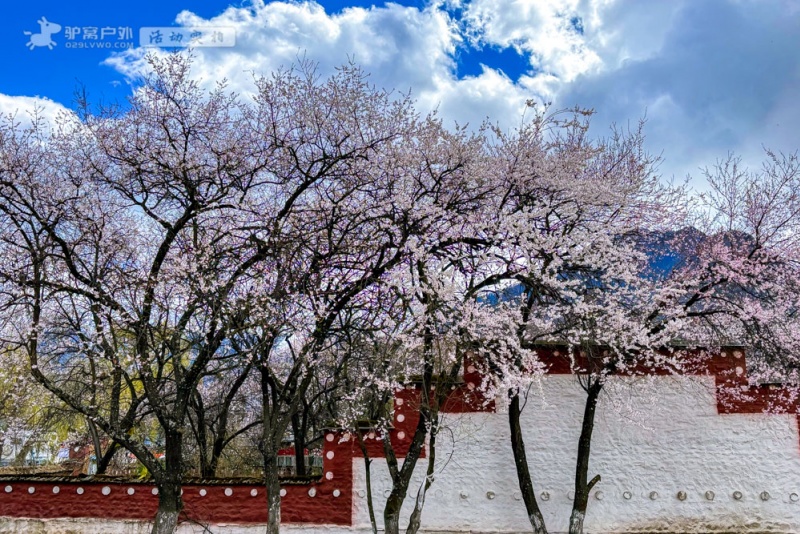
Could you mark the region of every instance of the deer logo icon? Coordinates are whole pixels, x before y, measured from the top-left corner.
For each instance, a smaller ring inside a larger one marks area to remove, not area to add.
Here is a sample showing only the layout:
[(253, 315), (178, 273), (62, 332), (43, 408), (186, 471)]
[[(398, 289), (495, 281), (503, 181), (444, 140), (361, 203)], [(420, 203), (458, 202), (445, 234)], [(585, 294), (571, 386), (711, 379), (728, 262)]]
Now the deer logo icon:
[(25, 44), (32, 50), (37, 47), (47, 46), (51, 51), (56, 44), (51, 38), (52, 34), (58, 33), (62, 29), (61, 25), (47, 21), (47, 20), (44, 16), (36, 22), (40, 25), (40, 33), (33, 33), (25, 30), (23, 33), (30, 36), (30, 40)]

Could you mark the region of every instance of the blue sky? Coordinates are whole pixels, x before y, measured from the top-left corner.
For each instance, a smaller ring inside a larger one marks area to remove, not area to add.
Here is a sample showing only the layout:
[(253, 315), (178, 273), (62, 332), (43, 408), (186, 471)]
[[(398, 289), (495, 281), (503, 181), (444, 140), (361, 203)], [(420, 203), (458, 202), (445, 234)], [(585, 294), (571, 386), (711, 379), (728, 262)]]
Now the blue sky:
[[(41, 0), (6, 6), (0, 25), (5, 75), (0, 78), (0, 113), (24, 112), (38, 105), (49, 115), (72, 105), (75, 91), (84, 87), (92, 101), (123, 101), (130, 91), (129, 80), (142, 71), (139, 31), (141, 27), (172, 27), (185, 31), (224, 27), (235, 36), (235, 46), (196, 49), (196, 74), (207, 83), (226, 76), (235, 90), (247, 91), (254, 73), (263, 73), (295, 61), (300, 53), (317, 62), (323, 74), (352, 58), (366, 69), (377, 85), (411, 92), (422, 110), (437, 108), (445, 120), (478, 125), (486, 116), (508, 128), (518, 123), (527, 99), (550, 102), (556, 107), (583, 106), (597, 109), (593, 130), (602, 135), (611, 123), (626, 124), (647, 115), (648, 149), (663, 156), (662, 174), (681, 178), (733, 150), (754, 165), (761, 159), (762, 145), (787, 152), (800, 149), (800, 3), (792, 0), (418, 0), (393, 3), (358, 1), (301, 2), (140, 0), (133, 2), (82, 1), (78, 7), (62, 1)], [(36, 37), (22, 32), (39, 33), (41, 17), (62, 27), (57, 33)], [(110, 48), (78, 48), (85, 43), (95, 42)], [(88, 40), (94, 28), (103, 38)]]

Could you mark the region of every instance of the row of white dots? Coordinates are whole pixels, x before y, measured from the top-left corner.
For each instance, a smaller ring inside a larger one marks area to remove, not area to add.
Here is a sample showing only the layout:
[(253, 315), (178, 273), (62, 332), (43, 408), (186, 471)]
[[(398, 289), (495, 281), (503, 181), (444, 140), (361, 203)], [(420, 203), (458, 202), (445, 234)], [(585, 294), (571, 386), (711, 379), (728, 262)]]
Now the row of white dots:
[[(768, 491), (762, 491), (757, 497), (762, 501), (769, 501), (772, 497)], [(542, 491), (538, 497), (543, 501), (549, 501), (552, 497), (551, 493), (547, 491)], [(683, 491), (679, 491), (675, 496), (679, 501), (683, 501), (687, 500), (689, 496), (687, 492)], [(739, 501), (743, 499), (745, 495), (740, 491), (733, 491), (730, 496), (735, 500)], [(708, 501), (714, 501), (716, 497), (715, 493), (709, 490), (702, 495)], [(654, 490), (645, 495), (651, 500), (656, 500), (660, 498), (659, 493)], [(793, 492), (788, 495), (791, 502), (796, 502), (800, 501), (800, 494)], [(630, 500), (634, 497), (633, 493), (629, 491), (624, 491), (621, 495), (623, 499)], [(493, 501), (498, 495), (493, 491), (486, 491), (486, 498)], [(605, 498), (605, 494), (601, 491), (594, 492), (595, 499), (602, 500)], [(459, 494), (461, 499), (468, 499), (470, 495), (467, 491), (462, 490)], [(522, 500), (521, 492), (514, 492), (512, 496), (516, 500)], [(363, 499), (366, 495), (365, 490), (358, 490), (357, 495)], [(571, 491), (567, 493), (567, 497), (570, 501), (574, 499), (574, 492)], [(387, 497), (391, 494), (391, 490), (386, 489), (383, 496)], [(441, 497), (440, 491), (436, 496)]]
[[(382, 437), (378, 435), (374, 432), (370, 432), (364, 436), (364, 440), (373, 439), (382, 439)], [(398, 431), (396, 437), (400, 440), (404, 440), (406, 437), (406, 433), (403, 431)], [(334, 452), (329, 450), (326, 454), (327, 459), (332, 459), (334, 456)], [(406, 419), (404, 415), (401, 414), (397, 416), (397, 422), (402, 422)], [(335, 439), (333, 433), (326, 436), (327, 441), (331, 442)], [(348, 433), (343, 436), (343, 441), (348, 441), (350, 437)]]
[[(110, 486), (104, 486), (101, 490), (102, 494), (108, 496), (112, 491)], [(309, 497), (314, 497), (318, 494), (316, 488), (310, 488), (308, 492)], [(234, 492), (232, 488), (225, 488), (224, 495), (230, 497)], [(256, 489), (251, 489), (249, 493), (251, 497), (256, 497), (260, 492)], [(60, 486), (55, 486), (51, 489), (53, 494), (59, 494), (61, 490)], [(125, 492), (129, 495), (134, 495), (136, 491), (133, 487), (129, 487)], [(14, 488), (10, 485), (6, 485), (4, 489), (6, 493), (12, 493)], [(85, 491), (83, 487), (77, 487), (75, 491), (78, 495), (82, 495)], [(35, 487), (31, 486), (26, 489), (29, 494), (33, 494), (37, 491)], [(201, 496), (206, 496), (208, 491), (204, 488), (199, 490), (198, 494)], [(335, 489), (332, 493), (334, 497), (339, 497), (341, 493), (340, 489)], [(152, 488), (150, 492), (154, 495), (158, 495), (158, 488)], [(285, 497), (287, 493), (286, 489), (281, 489), (280, 492), (281, 497)], [(333, 478), (333, 474), (329, 471), (325, 476), (329, 480)], [(183, 489), (180, 494), (183, 495)]]

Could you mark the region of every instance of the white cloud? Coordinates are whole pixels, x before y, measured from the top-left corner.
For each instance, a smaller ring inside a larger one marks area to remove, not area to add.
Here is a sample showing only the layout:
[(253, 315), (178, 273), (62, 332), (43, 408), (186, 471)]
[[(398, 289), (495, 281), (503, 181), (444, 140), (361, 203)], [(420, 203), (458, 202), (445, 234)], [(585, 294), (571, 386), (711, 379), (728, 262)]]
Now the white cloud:
[(486, 44), (503, 48), (513, 47), (522, 53), (530, 54), (532, 68), (556, 76), (567, 83), (579, 75), (600, 67), (602, 62), (587, 40), (579, 0), (474, 0), (465, 7), (464, 18), (468, 34), (478, 44)]
[[(226, 77), (234, 90), (250, 90), (253, 76), (295, 63), (302, 54), (318, 64), (322, 76), (350, 59), (363, 67), (377, 86), (411, 92), (422, 110), (437, 108), (445, 119), (477, 125), (486, 116), (506, 127), (517, 124), (527, 99), (553, 100), (558, 108), (576, 105), (596, 108), (595, 131), (602, 133), (612, 121), (622, 125), (648, 114), (647, 132), (650, 151), (664, 154), (663, 174), (682, 177), (731, 150), (759, 159), (762, 143), (785, 151), (800, 147), (800, 107), (795, 96), (800, 93), (800, 57), (795, 52), (800, 41), (800, 10), (794, 0), (769, 2), (754, 0), (433, 0), (423, 9), (389, 3), (380, 8), (348, 8), (332, 15), (313, 2), (257, 2), (247, 7), (231, 7), (208, 21), (184, 10), (175, 20), (185, 26), (235, 26), (237, 43), (234, 48), (197, 48), (196, 72), (209, 83)], [(530, 63), (530, 70), (514, 80), (490, 63), (474, 76), (457, 76), (459, 48), (473, 45), (497, 49), (514, 48)], [(141, 49), (108, 60), (120, 71), (131, 76), (142, 69)]]
[[(227, 78), (233, 86), (250, 87), (253, 74), (265, 74), (281, 67), (287, 67), (303, 56), (319, 64), (321, 73), (328, 73), (335, 67), (352, 60), (369, 72), (377, 85), (404, 91), (411, 89), (417, 94), (435, 90), (440, 78), (455, 69), (453, 54), (460, 38), (446, 13), (433, 7), (423, 10), (391, 4), (383, 8), (348, 8), (335, 15), (328, 15), (322, 7), (314, 3), (295, 3), (274, 2), (245, 8), (231, 7), (208, 21), (186, 11), (178, 15), (177, 22), (187, 27), (226, 26), (236, 28), (236, 46), (232, 48), (199, 48), (195, 50), (196, 68), (210, 79)], [(112, 58), (108, 62), (127, 75), (140, 72), (142, 50), (137, 51)]]
[(40, 97), (18, 96), (13, 96), (0, 93), (0, 116), (5, 117), (12, 116), (14, 120), (24, 125), (29, 125), (35, 117), (39, 117), (46, 123), (54, 123), (57, 117), (63, 113), (70, 111), (62, 105), (47, 98)]
[[(245, 92), (251, 90), (253, 75), (264, 74), (297, 62), (301, 56), (318, 63), (320, 74), (328, 74), (337, 66), (352, 60), (370, 74), (370, 79), (376, 86), (411, 93), (422, 111), (437, 109), (446, 120), (478, 125), (486, 116), (519, 118), (526, 99), (531, 97), (529, 88), (515, 83), (494, 69), (487, 68), (480, 75), (461, 79), (456, 78), (456, 48), (464, 43), (459, 27), (442, 5), (434, 3), (422, 10), (390, 3), (380, 8), (348, 8), (337, 14), (327, 14), (319, 4), (272, 2), (241, 8), (231, 7), (212, 19), (203, 19), (188, 11), (178, 14), (177, 23), (194, 27), (231, 26), (236, 28), (236, 46), (232, 48), (199, 48), (194, 50), (196, 73), (209, 83), (225, 77), (234, 90)], [(107, 63), (131, 78), (146, 70), (143, 49), (138, 49), (108, 59)]]

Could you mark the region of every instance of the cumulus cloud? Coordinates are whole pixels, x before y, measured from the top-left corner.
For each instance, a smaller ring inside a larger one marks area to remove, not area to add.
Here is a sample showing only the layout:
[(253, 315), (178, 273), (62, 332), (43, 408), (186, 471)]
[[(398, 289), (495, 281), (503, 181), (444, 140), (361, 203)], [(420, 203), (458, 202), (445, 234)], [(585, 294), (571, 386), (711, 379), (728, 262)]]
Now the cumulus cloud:
[(47, 98), (40, 97), (18, 96), (13, 96), (0, 93), (0, 116), (5, 117), (13, 117), (14, 120), (24, 125), (29, 125), (35, 118), (39, 118), (45, 122), (51, 124), (55, 122), (56, 118), (60, 115), (70, 111), (61, 104)]
[[(369, 8), (351, 7), (332, 14), (314, 2), (255, 2), (245, 7), (231, 7), (209, 20), (187, 11), (177, 14), (176, 23), (193, 27), (227, 26), (236, 28), (236, 47), (195, 49), (197, 73), (210, 83), (226, 77), (234, 90), (249, 91), (253, 76), (296, 63), (301, 56), (318, 63), (321, 75), (350, 60), (362, 66), (377, 86), (411, 92), (422, 110), (437, 109), (447, 120), (476, 124), (486, 117), (507, 127), (517, 124), (528, 99), (553, 101), (556, 107), (582, 106), (596, 108), (595, 129), (600, 134), (612, 122), (624, 125), (647, 114), (648, 146), (652, 152), (664, 154), (663, 173), (680, 177), (732, 150), (758, 161), (762, 143), (784, 151), (800, 147), (798, 94), (800, 87), (800, 57), (795, 53), (800, 37), (800, 10), (794, 0), (778, 0), (768, 3), (755, 0), (468, 0), (430, 0), (423, 9), (395, 4)], [(512, 80), (499, 65), (483, 65), (476, 75), (459, 76), (460, 51), (486, 47), (496, 50), (514, 49), (530, 67)], [(130, 77), (143, 71), (141, 48), (112, 58), (107, 62)]]
[[(502, 47), (513, 47), (520, 53), (529, 55), (532, 68), (536, 71), (553, 75), (565, 82), (569, 82), (579, 75), (600, 67), (602, 62), (586, 36), (585, 22), (582, 13), (590, 6), (581, 6), (580, 0), (541, 0), (537, 1), (511, 0), (474, 0), (465, 6), (463, 20), (466, 33), (474, 43)], [(586, 21), (594, 23), (594, 18)]]
[[(178, 14), (176, 21), (186, 27), (234, 27), (236, 31), (236, 46), (232, 48), (198, 48), (193, 51), (197, 74), (209, 82), (225, 78), (233, 89), (246, 92), (252, 88), (253, 76), (290, 66), (305, 58), (319, 64), (320, 75), (329, 74), (335, 67), (351, 61), (362, 67), (376, 86), (411, 94), (423, 111), (438, 109), (447, 120), (476, 124), (488, 116), (497, 117), (519, 116), (530, 93), (529, 88), (514, 82), (497, 70), (487, 67), (478, 75), (459, 79), (456, 74), (457, 47), (464, 46), (463, 30), (447, 8), (436, 2), (422, 9), (390, 3), (383, 7), (362, 8), (353, 6), (331, 15), (314, 2), (256, 2), (247, 7), (230, 7), (216, 17), (204, 19), (188, 11)], [(129, 77), (141, 75), (147, 68), (143, 58), (147, 50), (136, 49), (108, 59), (107, 63)]]

